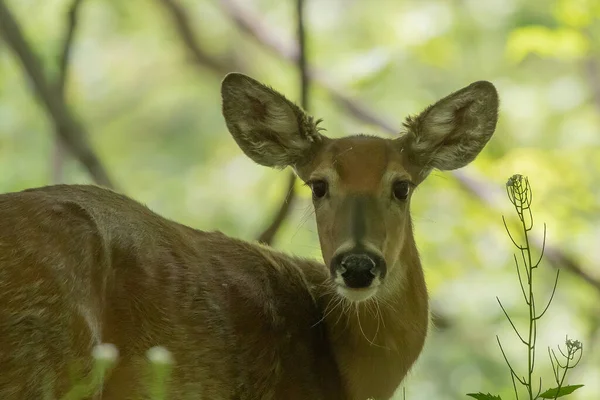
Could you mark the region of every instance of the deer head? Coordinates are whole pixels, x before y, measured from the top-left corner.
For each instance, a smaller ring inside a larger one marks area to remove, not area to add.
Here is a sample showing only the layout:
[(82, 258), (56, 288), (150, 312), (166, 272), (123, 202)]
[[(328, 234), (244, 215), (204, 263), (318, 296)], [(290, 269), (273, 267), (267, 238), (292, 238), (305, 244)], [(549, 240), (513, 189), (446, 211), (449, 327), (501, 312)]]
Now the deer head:
[(392, 286), (391, 282), (401, 282), (409, 265), (400, 257), (407, 243), (414, 247), (410, 214), (410, 204), (413, 192), (433, 169), (452, 170), (463, 167), (475, 159), (494, 133), (498, 117), (498, 95), (493, 85), (485, 81), (476, 82), (443, 98), (417, 115), (406, 119), (404, 133), (397, 138), (389, 139), (364, 135), (356, 135), (335, 139), (323, 136), (316, 120), (276, 91), (242, 74), (230, 73), (222, 82), (223, 113), (228, 129), (243, 152), (258, 164), (277, 168), (292, 167), (295, 172), (311, 189), (323, 258), (339, 294), (352, 301), (363, 301)]

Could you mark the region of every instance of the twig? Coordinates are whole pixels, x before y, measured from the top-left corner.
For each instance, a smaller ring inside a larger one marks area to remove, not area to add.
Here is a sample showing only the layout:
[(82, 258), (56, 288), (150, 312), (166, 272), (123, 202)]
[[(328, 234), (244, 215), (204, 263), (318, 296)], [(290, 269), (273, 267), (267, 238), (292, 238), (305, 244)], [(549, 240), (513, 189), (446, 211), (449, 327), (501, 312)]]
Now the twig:
[[(577, 276), (600, 292), (600, 280), (592, 276), (585, 271), (583, 269), (580, 264), (576, 262), (573, 258), (565, 254), (561, 249), (553, 247), (547, 244), (545, 251), (545, 258), (553, 267), (557, 268), (561, 267), (566, 269)], [(541, 248), (541, 245), (536, 241), (536, 246)]]
[[(68, 22), (62, 50), (59, 56), (59, 73), (56, 84), (58, 93), (63, 101), (65, 101), (65, 93), (66, 81), (70, 64), (69, 62), (71, 51), (73, 41), (78, 23), (78, 13), (83, 0), (73, 0), (68, 13)], [(59, 133), (57, 133), (55, 138), (53, 158), (53, 182), (58, 183), (62, 181), (65, 158), (69, 155), (68, 154)]]
[[(242, 8), (239, 0), (220, 0), (224, 12), (237, 24), (239, 28), (275, 54), (289, 61), (296, 62), (299, 53), (295, 43), (291, 41), (284, 41), (281, 35), (275, 34), (265, 25), (260, 22), (260, 18), (253, 15), (248, 11)], [(324, 73), (313, 68), (307, 68), (312, 79), (328, 91), (334, 100), (345, 109), (348, 114), (362, 121), (378, 127), (385, 132), (396, 135), (399, 131), (385, 119), (379, 116), (365, 105), (356, 100), (344, 95), (342, 91), (332, 85), (325, 77)], [(488, 206), (498, 208), (501, 203), (500, 197), (502, 192), (494, 186), (487, 184), (465, 172), (459, 170), (450, 172), (464, 189)], [(579, 263), (561, 249), (547, 244), (546, 249), (546, 259), (555, 267), (561, 266), (578, 276), (591, 285), (600, 293), (600, 278), (591, 275), (583, 269)], [(532, 241), (539, 250), (542, 240), (532, 235)]]
[[(220, 0), (223, 9), (228, 16), (235, 22), (239, 29), (277, 55), (290, 62), (297, 63), (301, 53), (297, 43), (289, 40), (281, 39), (285, 36), (275, 32), (270, 28), (260, 22), (260, 17), (248, 10), (242, 9), (240, 0)], [(307, 66), (306, 69), (312, 80), (326, 88), (333, 101), (337, 103), (355, 117), (365, 122), (379, 127), (387, 133), (396, 134), (399, 132), (397, 128), (394, 124), (377, 115), (369, 109), (365, 105), (346, 96), (328, 80), (324, 72)]]
[(84, 0), (73, 0), (68, 13), (68, 23), (61, 53), (59, 59), (59, 73), (56, 85), (60, 96), (64, 99), (65, 94), (66, 80), (68, 75), (70, 63), (69, 64), (72, 45), (78, 24), (78, 18), (80, 7)]
[(55, 125), (56, 132), (63, 140), (70, 151), (88, 171), (96, 183), (108, 187), (112, 187), (112, 183), (99, 159), (92, 149), (87, 139), (87, 133), (84, 128), (65, 103), (54, 86), (49, 84), (44, 74), (39, 61), (27, 42), (19, 26), (4, 1), (0, 0), (0, 33), (8, 45), (14, 52), (31, 80), (38, 96)]
[(177, 0), (157, 0), (171, 15), (174, 24), (181, 39), (185, 44), (188, 50), (191, 54), (195, 63), (200, 67), (207, 68), (218, 74), (224, 74), (230, 71), (230, 66), (210, 55), (204, 51), (198, 42), (188, 16), (183, 7)]
[(265, 244), (270, 245), (275, 235), (289, 214), (292, 202), (295, 197), (295, 192), (294, 188), (296, 180), (296, 174), (290, 173), (285, 197), (279, 209), (272, 220), (271, 224), (258, 236), (258, 242)]
[(254, 38), (259, 42), (280, 56), (289, 61), (296, 63), (300, 55), (300, 51), (299, 43), (289, 40), (281, 39), (285, 36), (279, 33), (274, 34), (272, 29), (263, 24), (259, 23), (260, 19), (254, 15), (250, 15), (249, 11), (241, 9), (238, 1), (234, 0), (219, 0), (227, 14), (243, 32)]
[(52, 182), (56, 184), (62, 183), (64, 174), (64, 165), (69, 153), (66, 151), (66, 147), (63, 143), (62, 140), (59, 136), (55, 136), (54, 145), (52, 157)]
[[(296, 0), (297, 36), (299, 51), (297, 62), (300, 76), (300, 104), (303, 109), (308, 111), (309, 107), (309, 79), (308, 66), (306, 52), (306, 37), (304, 19), (304, 0)], [(288, 216), (291, 209), (291, 205), (296, 197), (296, 192), (295, 188), (296, 176), (294, 172), (290, 172), (288, 185), (286, 195), (274, 217), (271, 224), (258, 237), (258, 241), (264, 244), (270, 245), (281, 226)]]
[(307, 111), (309, 110), (309, 98), (310, 80), (308, 70), (306, 36), (306, 32), (304, 20), (304, 0), (296, 0), (297, 32), (297, 38), (299, 49), (298, 66), (300, 78), (300, 104), (303, 109)]

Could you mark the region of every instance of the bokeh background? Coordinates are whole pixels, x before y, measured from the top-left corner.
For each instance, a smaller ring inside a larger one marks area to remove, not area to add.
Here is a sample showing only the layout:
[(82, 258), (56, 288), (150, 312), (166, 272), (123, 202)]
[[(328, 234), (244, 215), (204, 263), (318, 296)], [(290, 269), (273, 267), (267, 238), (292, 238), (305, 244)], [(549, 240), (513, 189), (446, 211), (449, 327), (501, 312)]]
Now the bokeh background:
[[(492, 392), (513, 399), (511, 379), (495, 340), (498, 334), (510, 358), (524, 374), (525, 353), (495, 300), (498, 295), (519, 327), (525, 329), (526, 314), (513, 264), (513, 248), (504, 230), (501, 216), (514, 217), (503, 185), (515, 172), (528, 176), (533, 189), (534, 239), (541, 240), (544, 221), (547, 225), (547, 252), (536, 274), (541, 303), (550, 294), (556, 266), (562, 270), (553, 305), (539, 325), (538, 370), (548, 388), (553, 385), (546, 347), (564, 344), (565, 336), (584, 342), (582, 363), (570, 374), (569, 383), (587, 385), (569, 398), (584, 400), (600, 399), (600, 68), (600, 1), (584, 0), (306, 0), (307, 55), (311, 69), (310, 112), (325, 120), (326, 134), (336, 137), (357, 132), (389, 136), (400, 132), (403, 119), (451, 92), (481, 78), (495, 83), (501, 96), (501, 115), (496, 134), (476, 161), (455, 173), (434, 172), (415, 193), (412, 208), (436, 322), (423, 355), (405, 385), (408, 399), (461, 399), (468, 392)], [(269, 224), (285, 196), (289, 173), (256, 166), (242, 154), (227, 131), (220, 110), (219, 82), (228, 71), (243, 71), (298, 101), (299, 92), (294, 0), (83, 0), (79, 6), (64, 94), (67, 105), (84, 127), (89, 143), (116, 188), (167, 217), (199, 229), (220, 230), (232, 236), (252, 240)], [(7, 192), (59, 182), (78, 183), (94, 181), (79, 161), (57, 141), (54, 125), (15, 53), (0, 39), (0, 191)], [(7, 0), (6, 5), (12, 10), (50, 84), (56, 83), (61, 72), (60, 58), (73, 0)], [(272, 245), (295, 254), (321, 258), (308, 190), (297, 181), (296, 198)]]

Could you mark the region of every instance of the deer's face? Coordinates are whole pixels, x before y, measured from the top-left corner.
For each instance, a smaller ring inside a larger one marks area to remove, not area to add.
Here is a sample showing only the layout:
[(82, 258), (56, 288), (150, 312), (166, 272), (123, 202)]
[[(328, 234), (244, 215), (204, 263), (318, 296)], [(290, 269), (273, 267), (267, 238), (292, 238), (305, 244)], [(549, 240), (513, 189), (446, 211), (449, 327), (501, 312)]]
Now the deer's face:
[(434, 167), (443, 170), (460, 168), (473, 160), (485, 145), (493, 133), (497, 122), (498, 100), (495, 88), (489, 82), (477, 82), (441, 100), (415, 117), (406, 119), (406, 133), (395, 139), (389, 139), (360, 135), (331, 140), (321, 134), (316, 122), (282, 95), (246, 76), (236, 73), (227, 75), (222, 84), (223, 112), (229, 130), (244, 153), (259, 164), (279, 168), (291, 166), (302, 180), (311, 188), (322, 254), (338, 293), (352, 301), (361, 301), (372, 297), (385, 287), (387, 281), (402, 279), (406, 268), (400, 256), (407, 238), (413, 240), (409, 209), (413, 191), (425, 178)]
[(406, 234), (410, 234), (409, 205), (411, 194), (419, 178), (411, 175), (403, 153), (401, 140), (393, 140), (364, 136), (354, 136), (335, 140), (325, 140), (312, 162), (298, 169), (298, 174), (311, 188), (322, 254), (339, 292), (350, 299), (361, 300), (374, 294), (389, 274), (401, 273), (402, 264), (398, 263), (399, 253)]

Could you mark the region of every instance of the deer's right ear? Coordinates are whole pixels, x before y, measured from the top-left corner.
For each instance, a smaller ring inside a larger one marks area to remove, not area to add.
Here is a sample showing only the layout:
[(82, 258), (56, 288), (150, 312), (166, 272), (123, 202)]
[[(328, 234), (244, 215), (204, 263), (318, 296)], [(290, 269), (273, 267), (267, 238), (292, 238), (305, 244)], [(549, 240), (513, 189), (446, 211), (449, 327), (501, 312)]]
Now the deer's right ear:
[(228, 129), (238, 145), (247, 156), (260, 165), (279, 168), (299, 166), (308, 161), (323, 138), (312, 117), (308, 115), (293, 103), (286, 99), (283, 95), (247, 76), (239, 73), (230, 73), (224, 79), (221, 86), (222, 104), (222, 110)]

